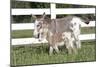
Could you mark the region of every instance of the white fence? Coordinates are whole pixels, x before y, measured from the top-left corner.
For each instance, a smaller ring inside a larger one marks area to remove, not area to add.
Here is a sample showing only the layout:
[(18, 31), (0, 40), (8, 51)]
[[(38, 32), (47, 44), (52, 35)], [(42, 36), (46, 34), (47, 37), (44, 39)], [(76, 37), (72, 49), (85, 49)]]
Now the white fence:
[[(25, 45), (30, 44), (34, 44), (37, 43), (35, 44), (43, 43), (47, 43), (47, 41), (45, 40), (41, 41), (41, 42), (37, 40), (39, 39), (31, 38), (21, 38), (19, 39), (12, 39), (12, 45), (22, 45), (26, 44)], [(83, 34), (79, 36), (79, 39), (82, 40), (90, 40), (95, 39), (95, 34)]]
[[(57, 14), (95, 14), (95, 8), (67, 8), (65, 9), (61, 8), (57, 9), (59, 8), (56, 9), (56, 4), (55, 3), (65, 3), (65, 1), (61, 0), (61, 2), (58, 1), (60, 0), (58, 0), (55, 2), (55, 0), (47, 1), (49, 0), (43, 0), (45, 1), (39, 0), (17, 0), (20, 1), (27, 1), (42, 2), (48, 2), (46, 1), (51, 2), (50, 6), (52, 7), (49, 9), (12, 9), (12, 15), (29, 15), (34, 14), (35, 15), (39, 15), (43, 14), (44, 11), (46, 14), (50, 14), (51, 15), (51, 19), (54, 18), (55, 19)], [(32, 38), (19, 38), (17, 39), (12, 39), (12, 45), (20, 45), (24, 44), (22, 45), (26, 44), (39, 43), (44, 43), (48, 41), (45, 40), (41, 42), (38, 41), (38, 39)], [(32, 23), (27, 23), (25, 24), (21, 23), (19, 24), (12, 24), (12, 30), (21, 30), (34, 29), (34, 24)], [(95, 39), (95, 34), (83, 34), (82, 35), (81, 34), (79, 38), (81, 39), (79, 40), (88, 40)], [(84, 27), (94, 27), (95, 25), (95, 21), (90, 21), (90, 24), (89, 25), (81, 24), (83, 28)], [(71, 1), (67, 0), (68, 2), (69, 4), (70, 2)], [(70, 4), (74, 4), (77, 2), (74, 3), (74, 0), (73, 3)]]
[[(54, 9), (53, 13), (58, 14), (91, 14), (95, 13), (95, 8), (65, 8), (67, 9), (60, 8), (56, 8), (58, 9)], [(46, 14), (51, 14), (51, 9), (12, 9), (12, 15), (29, 15), (34, 14), (35, 15), (39, 15), (43, 14), (44, 11)]]
[[(34, 29), (34, 23), (21, 23), (17, 24), (12, 24), (12, 30), (25, 30)], [(95, 25), (95, 21), (90, 21), (89, 25), (83, 23), (82, 25), (81, 23), (81, 27), (94, 27)]]

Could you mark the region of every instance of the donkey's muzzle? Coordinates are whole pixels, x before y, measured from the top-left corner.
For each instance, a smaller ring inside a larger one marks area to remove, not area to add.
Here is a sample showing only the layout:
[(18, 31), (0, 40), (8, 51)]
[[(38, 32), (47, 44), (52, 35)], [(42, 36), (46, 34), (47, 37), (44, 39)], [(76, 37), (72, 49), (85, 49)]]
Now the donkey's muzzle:
[(40, 34), (39, 33), (36, 35), (34, 35), (35, 38), (39, 38)]
[(37, 38), (39, 38), (40, 34), (38, 32)]
[(84, 23), (89, 24), (89, 21), (86, 21), (88, 22), (86, 22)]

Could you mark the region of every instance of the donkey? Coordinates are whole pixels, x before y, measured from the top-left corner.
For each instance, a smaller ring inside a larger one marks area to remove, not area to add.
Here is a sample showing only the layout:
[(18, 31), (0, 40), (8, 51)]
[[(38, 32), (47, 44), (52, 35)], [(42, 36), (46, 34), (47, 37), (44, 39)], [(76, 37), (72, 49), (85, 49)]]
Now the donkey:
[(45, 38), (47, 39), (49, 43), (50, 49), (49, 53), (52, 54), (54, 48), (58, 54), (59, 51), (58, 46), (58, 45), (65, 44), (67, 49), (68, 49), (68, 51), (70, 54), (72, 49), (75, 53), (76, 52), (75, 45), (73, 45), (73, 41), (74, 43), (75, 41), (76, 47), (80, 48), (81, 46), (80, 41), (78, 35), (79, 37), (80, 31), (80, 23), (83, 22), (84, 22), (87, 24), (90, 22), (85, 22), (86, 21), (84, 20), (83, 20), (78, 17), (72, 16), (68, 16), (64, 18), (58, 19), (51, 19), (47, 17), (46, 16), (44, 12), (43, 16), (40, 17), (42, 18), (37, 18), (35, 24), (34, 35), (40, 39), (38, 40), (43, 40), (41, 39)]

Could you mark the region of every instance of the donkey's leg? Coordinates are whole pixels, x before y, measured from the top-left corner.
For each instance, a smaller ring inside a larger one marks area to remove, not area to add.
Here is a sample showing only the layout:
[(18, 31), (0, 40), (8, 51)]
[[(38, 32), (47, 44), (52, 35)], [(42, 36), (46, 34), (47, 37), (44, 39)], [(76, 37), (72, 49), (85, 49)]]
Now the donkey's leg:
[(79, 39), (76, 41), (77, 47), (78, 48), (80, 49), (81, 47), (81, 41)]
[(72, 54), (72, 49), (71, 48), (70, 39), (69, 41), (66, 37), (65, 44), (67, 51), (68, 49), (68, 54)]
[(72, 52), (77, 53), (77, 52), (76, 48), (74, 44), (74, 40), (72, 36), (68, 36), (67, 41), (68, 44), (66, 45), (68, 50), (69, 54), (72, 54)]
[(75, 42), (77, 48), (81, 48), (81, 43), (79, 39), (79, 34), (74, 34)]
[(52, 55), (53, 51), (53, 47), (51, 45), (49, 49), (49, 54)]
[(81, 41), (79, 39), (79, 35), (76, 35), (75, 39), (75, 43), (77, 48), (81, 48)]
[(77, 52), (77, 48), (76, 50), (77, 46), (76, 48), (77, 45), (74, 45), (75, 41), (75, 38), (74, 40), (72, 36), (69, 40), (69, 45), (70, 43), (69, 47), (70, 46), (72, 51), (76, 54)]
[(70, 46), (69, 46), (65, 48), (69, 49), (68, 50), (68, 54), (72, 54), (72, 50)]
[(77, 50), (73, 42), (74, 41), (70, 42), (72, 51), (76, 54), (77, 54)]
[[(69, 54), (73, 54), (72, 53), (75, 48), (73, 42), (72, 38), (70, 38), (69, 41), (69, 51), (70, 49)], [(75, 51), (76, 51), (77, 50), (75, 50)]]
[(55, 45), (54, 48), (57, 53), (59, 53), (59, 50), (57, 45)]

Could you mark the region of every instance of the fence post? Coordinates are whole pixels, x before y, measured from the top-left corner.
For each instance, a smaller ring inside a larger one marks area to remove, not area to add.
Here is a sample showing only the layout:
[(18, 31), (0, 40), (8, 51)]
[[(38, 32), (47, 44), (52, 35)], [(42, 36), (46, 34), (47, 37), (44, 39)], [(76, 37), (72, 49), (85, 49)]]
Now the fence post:
[(56, 19), (56, 12), (55, 14), (56, 4), (55, 3), (51, 3), (50, 6), (50, 7), (51, 19)]

